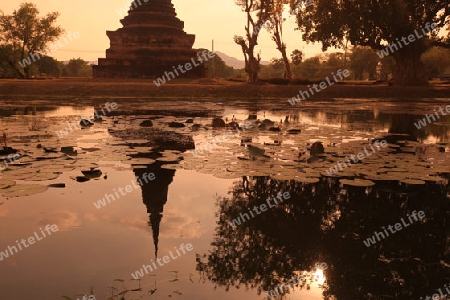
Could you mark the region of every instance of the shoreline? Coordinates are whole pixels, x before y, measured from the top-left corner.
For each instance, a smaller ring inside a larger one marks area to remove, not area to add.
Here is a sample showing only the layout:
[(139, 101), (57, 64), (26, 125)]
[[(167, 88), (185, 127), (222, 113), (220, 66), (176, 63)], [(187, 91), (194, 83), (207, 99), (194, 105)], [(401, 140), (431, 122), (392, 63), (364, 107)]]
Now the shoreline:
[[(173, 100), (200, 101), (210, 101), (261, 100), (290, 99), (300, 92), (298, 91), (307, 89), (307, 85), (273, 85), (267, 83), (252, 85), (246, 83), (212, 79), (189, 80), (185, 79), (178, 79), (157, 88), (150, 79), (139, 79), (133, 80), (123, 79), (113, 80), (76, 78), (78, 79), (71, 79), (21, 80), (15, 79), (0, 79), (0, 103), (6, 101), (23, 100), (27, 101), (40, 100), (52, 101), (57, 100), (63, 101), (76, 100), (81, 102), (94, 103), (107, 97), (111, 99), (150, 100), (169, 101)], [(450, 99), (450, 84), (434, 84), (424, 87), (412, 87), (390, 86), (386, 84), (376, 85), (364, 82), (339, 83), (308, 98), (305, 102), (317, 100), (351, 99), (394, 99), (399, 102), (421, 102), (425, 99), (441, 98)]]

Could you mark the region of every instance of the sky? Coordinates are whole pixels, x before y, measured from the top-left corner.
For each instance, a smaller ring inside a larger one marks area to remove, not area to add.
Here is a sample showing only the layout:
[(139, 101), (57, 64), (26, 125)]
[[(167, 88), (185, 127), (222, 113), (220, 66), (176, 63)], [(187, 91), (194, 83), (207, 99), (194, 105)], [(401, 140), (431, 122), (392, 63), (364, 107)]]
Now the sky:
[[(6, 14), (10, 14), (24, 2), (32, 2), (37, 5), (41, 16), (47, 13), (56, 11), (61, 13), (56, 23), (65, 30), (63, 37), (70, 33), (79, 32), (79, 39), (74, 38), (62, 47), (51, 53), (52, 56), (61, 61), (79, 57), (87, 61), (94, 61), (101, 57), (105, 57), (105, 50), (110, 47), (109, 40), (106, 35), (106, 31), (114, 31), (123, 26), (119, 22), (123, 15), (118, 14), (123, 6), (129, 7), (132, 1), (128, 0), (78, 0), (74, 1), (62, 0), (45, 0), (9, 1), (3, 0), (1, 10)], [(243, 60), (241, 49), (233, 40), (234, 35), (244, 35), (244, 27), (246, 23), (245, 15), (238, 6), (234, 4), (234, 0), (172, 0), (179, 18), (185, 23), (185, 31), (190, 34), (196, 34), (195, 48), (205, 48), (210, 49), (214, 39), (214, 50), (225, 53), (230, 56)], [(321, 53), (321, 44), (306, 44), (301, 38), (301, 32), (295, 30), (295, 19), (286, 12), (287, 20), (285, 24), (283, 37), (287, 46), (288, 56), (295, 48), (305, 52), (305, 58)], [(267, 30), (263, 29), (260, 34), (259, 44), (254, 53), (261, 53), (262, 61), (268, 61), (274, 57), (282, 58)], [(328, 51), (334, 52), (339, 50), (332, 49)]]

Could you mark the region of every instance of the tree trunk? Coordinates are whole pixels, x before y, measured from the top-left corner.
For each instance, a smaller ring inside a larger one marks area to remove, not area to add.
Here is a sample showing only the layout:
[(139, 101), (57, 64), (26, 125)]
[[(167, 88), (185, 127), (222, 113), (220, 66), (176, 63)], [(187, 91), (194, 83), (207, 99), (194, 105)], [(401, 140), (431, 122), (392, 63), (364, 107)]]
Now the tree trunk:
[(30, 66), (28, 66), (24, 68), (26, 78), (29, 79), (30, 77), (30, 73), (31, 69)]
[(257, 82), (258, 78), (258, 74), (260, 67), (260, 62), (254, 55), (254, 46), (252, 40), (250, 40), (249, 43), (250, 44), (248, 50), (248, 63), (246, 66), (245, 70), (249, 76), (249, 83), (253, 83)]
[[(25, 51), (25, 43), (23, 43), (22, 46), (21, 52), (21, 56), (19, 61), (23, 62), (24, 61), (26, 52)], [(22, 79), (27, 78), (29, 78), (29, 68), (30, 70), (29, 66), (27, 66), (23, 68), (24, 72), (23, 72), (24, 74), (22, 78)]]
[(11, 67), (22, 80), (23, 78), (24, 80), (25, 76), (20, 70), (20, 68), (19, 70), (14, 62), (9, 60), (10, 59), (6, 59), (6, 60)]
[(249, 76), (249, 79), (250, 83), (254, 83), (257, 82), (258, 76), (259, 66), (259, 62), (253, 55), (253, 53), (250, 54), (252, 55), (249, 55), (248, 65), (246, 67), (246, 71)]
[(426, 77), (424, 66), (421, 60), (421, 56), (424, 51), (421, 48), (411, 45), (393, 53), (394, 58), (396, 63), (396, 70), (394, 78), (396, 85), (405, 86), (425, 86), (430, 85)]
[(285, 65), (286, 77), (289, 81), (291, 78), (291, 70), (289, 61), (286, 54), (286, 48), (284, 47), (279, 51), (282, 53), (282, 57)]
[(276, 20), (272, 21), (274, 24), (274, 30), (272, 39), (274, 40), (277, 46), (277, 50), (281, 52), (284, 64), (285, 64), (285, 70), (286, 78), (290, 80), (291, 78), (291, 72), (289, 60), (287, 57), (286, 50), (286, 45), (283, 43), (281, 33), (281, 27), (282, 23), (280, 23), (279, 19), (274, 19)]

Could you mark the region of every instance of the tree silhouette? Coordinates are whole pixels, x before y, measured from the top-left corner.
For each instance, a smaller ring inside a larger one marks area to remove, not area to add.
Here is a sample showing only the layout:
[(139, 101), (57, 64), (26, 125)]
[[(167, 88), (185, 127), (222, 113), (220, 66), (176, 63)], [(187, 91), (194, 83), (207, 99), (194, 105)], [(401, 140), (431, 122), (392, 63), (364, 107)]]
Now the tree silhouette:
[[(343, 40), (349, 40), (353, 46), (367, 46), (380, 51), (389, 45), (393, 45), (391, 54), (396, 62), (395, 82), (400, 85), (427, 85), (428, 83), (421, 60), (421, 55), (433, 45), (450, 47), (443, 39), (437, 37), (437, 32), (447, 24), (450, 13), (450, 6), (447, 0), (408, 1), (400, 0), (375, 1), (357, 0), (342, 1), (326, 0), (316, 0), (310, 10), (299, 10), (297, 16), (297, 22), (300, 30), (304, 32), (303, 38), (308, 41), (321, 42), (323, 50), (333, 47), (343, 47)], [(430, 27), (432, 23), (436, 23), (436, 28), (425, 35), (421, 27)], [(407, 39), (416, 29), (419, 33), (415, 41), (409, 43)]]
[[(211, 251), (204, 260), (200, 255), (197, 260), (197, 269), (206, 278), (220, 286), (253, 288), (260, 294), (273, 289), (302, 270), (308, 270), (317, 262), (324, 262), (330, 267), (325, 271), (326, 281), (323, 294), (324, 299), (385, 299), (389, 296), (398, 299), (411, 299), (430, 294), (447, 283), (450, 273), (444, 262), (449, 262), (448, 234), (450, 227), (448, 221), (450, 206), (447, 195), (450, 191), (448, 181), (444, 184), (428, 184), (424, 187), (399, 185), (395, 182), (380, 182), (371, 188), (342, 186), (333, 178), (322, 178), (317, 184), (306, 184), (294, 181), (278, 181), (268, 177), (245, 177), (234, 183), (229, 197), (217, 199), (219, 208), (216, 235)], [(368, 248), (362, 242), (384, 226), (393, 225), (413, 210), (422, 210), (427, 214), (423, 222), (411, 225)], [(289, 191), (291, 198), (237, 226), (231, 226), (230, 222), (251, 208), (265, 203), (266, 199), (282, 191)], [(306, 288), (302, 283), (293, 288)]]
[(296, 49), (292, 51), (291, 56), (292, 63), (295, 65), (299, 65), (302, 61), (303, 57), (303, 55), (302, 51)]
[(261, 59), (259, 55), (255, 56), (255, 48), (258, 44), (258, 37), (261, 30), (269, 18), (270, 8), (270, 1), (266, 0), (235, 0), (236, 4), (241, 7), (246, 14), (247, 18), (247, 24), (244, 29), (246, 33), (245, 38), (241, 36), (234, 36), (235, 43), (241, 46), (245, 61), (245, 70), (249, 77), (249, 81), (252, 83), (256, 82), (258, 77), (258, 73), (260, 69), (260, 63)]
[(34, 3), (24, 3), (20, 5), (19, 9), (14, 11), (12, 15), (4, 15), (0, 16), (0, 45), (10, 47), (12, 55), (5, 56), (11, 66), (15, 68), (16, 72), (22, 77), (30, 77), (30, 65), (26, 64), (23, 69), (19, 66), (14, 53), (20, 53), (19, 61), (23, 62), (28, 55), (33, 55), (33, 61), (40, 58), (40, 56), (47, 44), (54, 41), (62, 34), (63, 30), (58, 26), (54, 25), (59, 14), (56, 12), (49, 13), (40, 19), (39, 15), (39, 11)]
[(272, 39), (275, 43), (282, 56), (282, 60), (284, 64), (285, 68), (285, 77), (289, 79), (291, 78), (291, 72), (290, 63), (286, 51), (286, 45), (282, 38), (283, 32), (283, 24), (286, 19), (282, 16), (285, 6), (289, 4), (289, 0), (273, 0), (269, 1), (271, 9), (269, 11), (269, 22), (266, 23), (266, 27), (271, 34), (272, 35)]

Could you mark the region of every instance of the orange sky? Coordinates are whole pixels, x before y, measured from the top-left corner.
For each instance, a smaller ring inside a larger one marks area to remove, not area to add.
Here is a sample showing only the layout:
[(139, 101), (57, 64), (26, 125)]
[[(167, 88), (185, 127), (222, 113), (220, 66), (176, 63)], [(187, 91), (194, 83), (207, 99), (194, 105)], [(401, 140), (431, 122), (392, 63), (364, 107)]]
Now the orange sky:
[[(62, 0), (28, 0), (36, 4), (42, 15), (47, 12), (56, 11), (61, 12), (57, 23), (68, 32), (80, 32), (80, 38), (55, 51), (50, 55), (60, 60), (67, 60), (80, 57), (89, 61), (95, 60), (99, 57), (105, 57), (105, 51), (109, 46), (109, 40), (105, 34), (106, 30), (115, 30), (121, 26), (119, 12), (121, 7), (130, 5), (131, 0), (112, 0), (108, 1), (102, 0), (78, 0), (74, 1)], [(223, 52), (238, 59), (243, 60), (243, 56), (240, 47), (234, 43), (233, 38), (235, 34), (244, 35), (245, 15), (235, 4), (233, 0), (172, 0), (179, 18), (185, 22), (185, 32), (197, 35), (194, 48), (206, 48), (211, 49), (211, 40), (215, 39), (215, 50)], [(300, 49), (309, 57), (320, 52), (320, 44), (307, 44), (301, 40), (301, 33), (294, 30), (295, 21), (293, 17), (289, 17), (284, 30), (284, 36), (288, 50), (288, 54), (295, 49)], [(256, 53), (261, 52), (262, 60), (269, 60), (274, 57), (282, 57), (265, 29), (261, 31), (259, 43)], [(23, 1), (3, 1), (1, 9), (5, 14), (11, 14)]]

